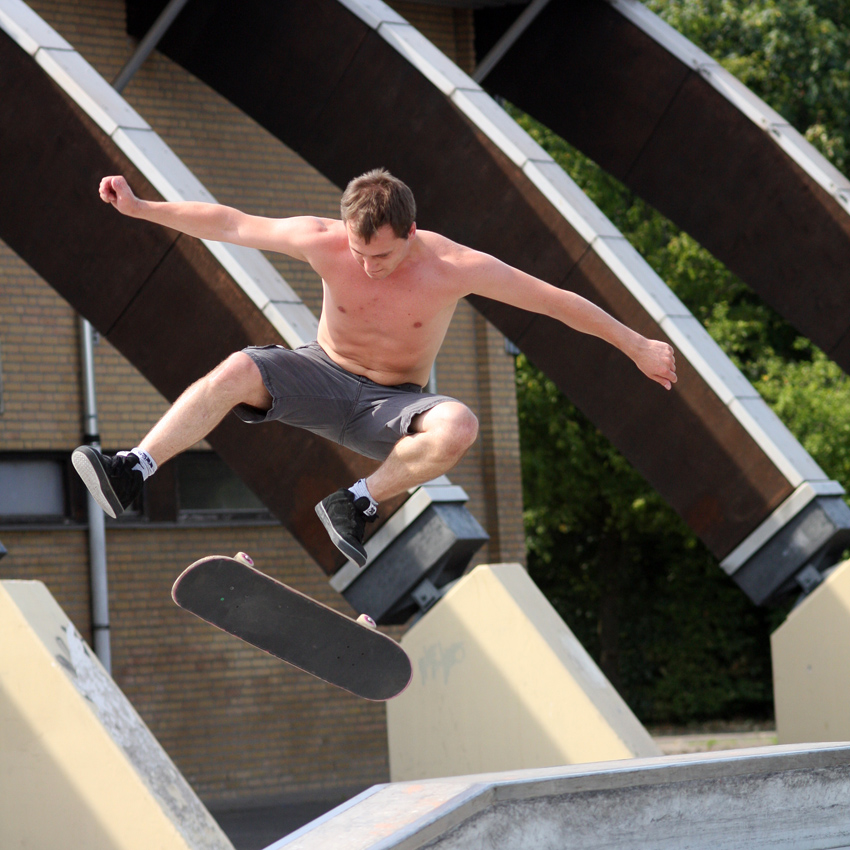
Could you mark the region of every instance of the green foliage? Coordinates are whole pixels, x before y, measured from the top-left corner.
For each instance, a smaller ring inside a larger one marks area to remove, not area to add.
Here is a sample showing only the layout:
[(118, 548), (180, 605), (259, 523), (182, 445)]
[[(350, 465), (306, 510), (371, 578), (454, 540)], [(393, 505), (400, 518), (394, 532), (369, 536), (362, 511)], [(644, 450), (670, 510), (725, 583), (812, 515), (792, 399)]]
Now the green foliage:
[(850, 134), (850, 9), (844, 0), (690, 0), (649, 0), (646, 5), (718, 61), (791, 123), (843, 171), (846, 167), (847, 145)]
[(731, 582), (697, 538), (587, 419), (562, 396), (554, 384), (520, 356), (517, 371), (521, 431), (526, 533), (531, 575), (640, 718), (647, 722), (675, 722), (739, 716), (760, 717), (769, 715), (772, 693), (768, 637), (772, 612), (756, 608)]
[(830, 475), (847, 487), (850, 483), (850, 378), (833, 362), (807, 340), (801, 338), (796, 341), (799, 351), (808, 353), (810, 357), (792, 362), (775, 354), (762, 359), (763, 374), (755, 381), (759, 389), (772, 408), (797, 436), (807, 450)]
[[(723, 572), (695, 535), (547, 378), (520, 356), (517, 372), (529, 568), (534, 578), (643, 721), (657, 723), (770, 715), (772, 708), (769, 636), (787, 611), (757, 609)], [(691, 310), (830, 476), (850, 484), (850, 382), (840, 369), (766, 305), (702, 247), (548, 129), (515, 110), (514, 116), (580, 185)], [(728, 68), (808, 137), (838, 168), (845, 168), (850, 129), (850, 6), (836, 0), (758, 0), (753, 3), (728, 0), (651, 0), (646, 4)]]

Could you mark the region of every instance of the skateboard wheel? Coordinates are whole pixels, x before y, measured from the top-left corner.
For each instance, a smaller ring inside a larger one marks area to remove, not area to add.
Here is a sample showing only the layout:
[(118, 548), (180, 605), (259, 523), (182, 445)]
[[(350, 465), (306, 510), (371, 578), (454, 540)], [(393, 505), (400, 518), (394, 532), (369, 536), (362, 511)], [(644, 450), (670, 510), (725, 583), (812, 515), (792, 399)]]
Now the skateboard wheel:
[(367, 627), (375, 629), (377, 626), (375, 622), (369, 615), (364, 613), (359, 616), (356, 621), (357, 622)]
[(234, 559), (248, 566), (254, 567), (254, 561), (247, 553), (243, 552), (239, 552), (235, 555)]

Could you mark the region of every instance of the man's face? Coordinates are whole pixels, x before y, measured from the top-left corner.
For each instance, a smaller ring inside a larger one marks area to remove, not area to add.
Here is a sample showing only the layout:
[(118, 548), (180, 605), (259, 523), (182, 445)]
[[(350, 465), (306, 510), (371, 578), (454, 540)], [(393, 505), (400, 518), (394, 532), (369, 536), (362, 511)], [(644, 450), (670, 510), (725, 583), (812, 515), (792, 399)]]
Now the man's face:
[(346, 221), (346, 228), (351, 253), (367, 275), (374, 280), (383, 280), (393, 273), (408, 255), (415, 232), (415, 225), (413, 225), (406, 239), (397, 237), (389, 225), (383, 225), (367, 244), (351, 227)]

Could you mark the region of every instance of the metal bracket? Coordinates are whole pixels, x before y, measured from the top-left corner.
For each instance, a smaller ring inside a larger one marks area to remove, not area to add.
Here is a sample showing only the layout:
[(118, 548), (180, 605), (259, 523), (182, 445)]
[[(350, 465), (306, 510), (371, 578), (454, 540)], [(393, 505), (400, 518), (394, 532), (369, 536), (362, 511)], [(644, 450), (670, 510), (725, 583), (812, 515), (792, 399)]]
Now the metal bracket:
[(442, 594), (430, 580), (426, 578), (416, 587), (411, 591), (411, 595), (420, 608), (423, 613), (431, 608), (440, 599)]
[(533, 0), (517, 19), (482, 60), (472, 74), (473, 80), (480, 84), (510, 49), (548, 4), (551, 0)]
[(804, 594), (808, 594), (823, 582), (824, 577), (816, 567), (810, 564), (808, 565), (795, 576), (796, 581), (802, 589)]
[(188, 0), (170, 0), (145, 36), (139, 43), (135, 52), (116, 77), (112, 85), (117, 92), (121, 93), (132, 78), (156, 47)]

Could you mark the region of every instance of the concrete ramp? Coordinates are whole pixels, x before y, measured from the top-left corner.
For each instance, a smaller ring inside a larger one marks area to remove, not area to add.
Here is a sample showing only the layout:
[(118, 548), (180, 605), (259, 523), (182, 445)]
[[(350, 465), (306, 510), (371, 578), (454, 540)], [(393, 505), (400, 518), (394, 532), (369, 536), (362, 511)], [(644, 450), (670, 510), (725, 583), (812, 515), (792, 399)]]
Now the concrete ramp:
[(443, 598), (408, 630), (400, 641), (414, 664), (413, 681), (403, 694), (387, 703), (390, 778), (394, 781), (575, 764), (662, 755), (652, 739), (520, 564), (480, 565), (453, 585)]
[(41, 582), (0, 581), (0, 848), (8, 849), (63, 847), (91, 850), (233, 850), (232, 845)]
[(809, 750), (788, 746), (652, 759), (484, 775), (377, 786), (268, 848), (272, 850), (311, 850), (332, 847), (336, 850), (411, 850), (425, 847), (443, 850), (481, 850), (499, 848), (530, 850), (633, 850), (646, 847), (655, 850), (763, 850), (792, 847), (801, 850), (850, 848), (850, 745), (828, 743)]

